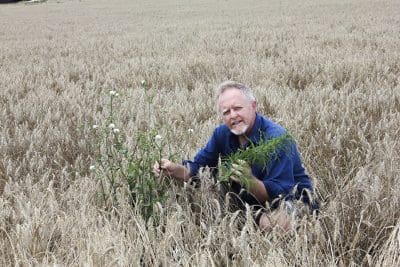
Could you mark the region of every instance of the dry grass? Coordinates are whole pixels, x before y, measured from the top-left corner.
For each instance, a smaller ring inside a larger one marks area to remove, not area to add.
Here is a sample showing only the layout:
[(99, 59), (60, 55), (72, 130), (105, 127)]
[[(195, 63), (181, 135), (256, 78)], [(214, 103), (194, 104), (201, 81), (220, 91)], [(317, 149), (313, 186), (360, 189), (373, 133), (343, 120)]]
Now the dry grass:
[[(313, 266), (400, 266), (400, 151), (400, 15), (399, 1), (319, 1), (315, 0), (299, 1), (181, 1), (49, 1), (43, 4), (33, 5), (16, 4), (0, 6), (0, 200), (0, 265), (81, 265), (104, 266), (146, 265)], [(289, 129), (297, 139), (306, 166), (313, 178), (323, 204), (320, 218), (299, 221), (297, 230), (284, 237), (277, 232), (262, 235), (249, 220), (244, 222), (238, 214), (227, 211), (219, 200), (212, 183), (197, 191), (187, 188), (174, 187), (167, 203), (158, 209), (162, 226), (147, 226), (128, 204), (106, 213), (95, 202), (97, 179), (87, 171), (95, 156), (91, 125), (102, 123), (107, 113), (105, 96), (111, 88), (121, 93), (117, 117), (122, 130), (129, 135), (156, 122), (169, 127), (170, 151), (183, 157), (192, 156), (198, 147), (202, 146), (218, 121), (211, 92), (213, 87), (227, 78), (243, 81), (253, 87), (259, 100), (259, 109)], [(158, 92), (151, 106), (151, 122), (147, 121), (145, 97), (140, 85), (143, 78)], [(193, 137), (186, 132), (189, 127), (196, 131)]]

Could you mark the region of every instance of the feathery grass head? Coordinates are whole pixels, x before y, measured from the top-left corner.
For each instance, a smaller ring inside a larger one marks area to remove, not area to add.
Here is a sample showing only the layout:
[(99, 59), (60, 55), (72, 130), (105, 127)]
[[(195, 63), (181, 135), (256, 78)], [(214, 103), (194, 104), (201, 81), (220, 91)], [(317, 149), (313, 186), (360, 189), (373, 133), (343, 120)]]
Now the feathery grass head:
[(249, 146), (245, 149), (240, 149), (223, 160), (223, 164), (221, 172), (221, 181), (228, 181), (231, 174), (230, 170), (229, 170), (232, 164), (238, 162), (243, 161), (250, 165), (259, 165), (265, 168), (273, 161), (277, 159), (280, 153), (290, 153), (291, 145), (294, 141), (292, 137), (288, 132), (278, 137), (267, 140), (262, 139), (256, 144), (250, 141)]

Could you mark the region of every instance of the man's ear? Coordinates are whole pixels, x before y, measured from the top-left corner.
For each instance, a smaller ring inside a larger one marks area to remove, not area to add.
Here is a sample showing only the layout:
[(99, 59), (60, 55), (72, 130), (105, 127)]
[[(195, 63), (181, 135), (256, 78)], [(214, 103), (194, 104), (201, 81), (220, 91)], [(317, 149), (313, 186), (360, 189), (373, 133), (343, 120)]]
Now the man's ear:
[(256, 111), (257, 111), (257, 103), (255, 100), (251, 102), (253, 103), (251, 104), (253, 109)]

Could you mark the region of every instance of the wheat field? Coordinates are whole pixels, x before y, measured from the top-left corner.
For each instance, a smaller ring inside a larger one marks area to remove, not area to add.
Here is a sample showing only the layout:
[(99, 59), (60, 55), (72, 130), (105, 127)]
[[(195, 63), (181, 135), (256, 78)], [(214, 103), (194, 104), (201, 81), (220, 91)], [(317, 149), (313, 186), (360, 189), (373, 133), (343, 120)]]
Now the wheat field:
[[(0, 266), (7, 266), (332, 266), (400, 266), (400, 2), (395, 0), (380, 1), (370, 0), (283, 0), (170, 0), (160, 1), (114, 0), (50, 1), (36, 5), (21, 3), (0, 6)], [(89, 168), (103, 151), (94, 149), (93, 125), (105, 125), (108, 112), (108, 93), (113, 89), (120, 95), (114, 107), (115, 123), (126, 136), (126, 147), (134, 149), (134, 133), (156, 127), (168, 144), (168, 152), (179, 159), (191, 158), (206, 141), (220, 120), (215, 111), (213, 88), (226, 79), (238, 80), (252, 87), (258, 100), (258, 110), (286, 127), (296, 139), (305, 165), (312, 178), (322, 204), (319, 217), (302, 218), (287, 235), (276, 230), (265, 234), (255, 226), (250, 215), (227, 210), (214, 182), (203, 173), (204, 185), (198, 189), (173, 184), (166, 200), (154, 207), (159, 224), (147, 223), (126, 200), (111, 209), (104, 209), (97, 200), (99, 179)], [(149, 102), (142, 80), (154, 94)]]

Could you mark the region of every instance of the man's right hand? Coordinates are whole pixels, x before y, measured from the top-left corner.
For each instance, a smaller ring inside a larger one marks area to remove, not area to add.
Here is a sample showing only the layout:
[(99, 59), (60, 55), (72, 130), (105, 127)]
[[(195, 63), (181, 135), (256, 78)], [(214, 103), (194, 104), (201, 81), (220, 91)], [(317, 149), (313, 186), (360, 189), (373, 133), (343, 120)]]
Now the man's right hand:
[(159, 162), (155, 162), (155, 164), (153, 166), (153, 172), (156, 177), (161, 178), (163, 177), (161, 176), (173, 176), (174, 170), (175, 169), (174, 166), (175, 164), (167, 159), (161, 159), (161, 161)]
[(174, 177), (181, 181), (185, 181), (189, 179), (189, 170), (184, 167), (183, 165), (177, 164), (167, 159), (161, 159), (160, 162), (156, 162), (153, 166), (153, 172), (155, 176), (159, 178), (163, 178), (165, 176), (169, 176)]

